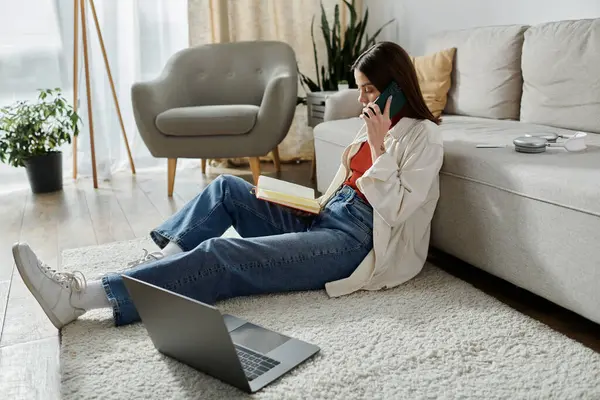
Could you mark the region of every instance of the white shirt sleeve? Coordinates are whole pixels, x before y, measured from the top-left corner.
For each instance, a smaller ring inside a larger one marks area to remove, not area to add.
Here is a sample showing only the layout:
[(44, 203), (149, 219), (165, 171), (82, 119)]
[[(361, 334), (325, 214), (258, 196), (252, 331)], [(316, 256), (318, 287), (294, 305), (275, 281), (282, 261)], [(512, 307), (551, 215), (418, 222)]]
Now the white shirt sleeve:
[[(403, 223), (425, 203), (432, 184), (438, 176), (443, 162), (443, 146), (439, 144), (430, 142), (426, 132), (421, 132), (410, 150), (404, 165), (400, 168), (394, 156), (387, 152), (378, 157), (373, 164), (357, 182), (357, 186), (365, 196), (375, 211), (389, 226), (394, 227)], [(398, 141), (394, 140), (392, 146), (399, 146)]]

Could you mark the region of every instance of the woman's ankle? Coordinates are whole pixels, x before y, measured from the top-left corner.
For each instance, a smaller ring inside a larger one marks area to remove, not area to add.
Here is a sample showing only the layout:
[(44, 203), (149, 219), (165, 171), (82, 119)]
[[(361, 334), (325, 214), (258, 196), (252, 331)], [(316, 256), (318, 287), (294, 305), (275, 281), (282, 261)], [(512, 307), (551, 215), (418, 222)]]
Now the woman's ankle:
[(183, 251), (179, 245), (174, 242), (170, 241), (161, 251), (161, 252), (165, 257), (176, 254), (182, 253)]
[(72, 296), (71, 301), (72, 306), (87, 311), (94, 309), (106, 308), (110, 307), (110, 303), (103, 285), (102, 280), (95, 280), (87, 282), (85, 290)]

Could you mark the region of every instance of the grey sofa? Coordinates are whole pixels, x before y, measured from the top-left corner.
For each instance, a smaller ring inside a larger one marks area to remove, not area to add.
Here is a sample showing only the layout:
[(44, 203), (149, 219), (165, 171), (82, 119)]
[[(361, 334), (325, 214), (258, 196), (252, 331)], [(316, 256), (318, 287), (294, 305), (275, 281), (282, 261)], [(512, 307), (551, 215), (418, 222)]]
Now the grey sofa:
[(298, 85), (296, 58), (293, 49), (283, 42), (269, 41), (248, 41), (242, 42), (204, 45), (185, 49), (173, 55), (158, 78), (152, 81), (135, 83), (131, 91), (135, 120), (143, 140), (153, 157), (168, 158), (169, 173), (168, 194), (172, 196), (177, 158), (224, 158), (249, 157), (255, 182), (260, 172), (259, 158), (273, 150), (277, 166), (278, 162), (277, 145), (284, 139), (292, 122), (296, 106)]
[[(600, 19), (555, 22), (532, 26), (500, 26), (441, 33), (429, 39), (426, 54), (450, 47), (457, 47), (451, 88), (441, 127), (445, 142), (445, 158), (441, 173), (441, 195), (432, 223), (432, 246), (599, 323), (600, 318), (600, 75)], [(362, 122), (356, 117), (361, 109), (355, 91), (344, 91), (331, 96), (326, 103), (326, 121), (314, 128), (318, 187), (323, 192), (338, 168), (343, 149), (352, 139)], [(553, 132), (571, 134), (575, 131), (586, 131), (588, 149), (580, 153), (569, 153), (560, 148), (550, 148), (542, 154), (522, 154), (514, 151), (511, 140), (522, 135)], [(476, 149), (478, 143), (509, 144), (506, 148)]]

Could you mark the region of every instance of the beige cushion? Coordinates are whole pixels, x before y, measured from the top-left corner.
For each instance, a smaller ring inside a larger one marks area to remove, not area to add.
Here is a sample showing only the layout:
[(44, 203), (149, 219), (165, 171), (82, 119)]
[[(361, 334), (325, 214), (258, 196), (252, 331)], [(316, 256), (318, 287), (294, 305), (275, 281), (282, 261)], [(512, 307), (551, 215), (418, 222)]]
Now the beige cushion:
[(564, 21), (541, 24), (528, 29), (525, 35), (522, 64), (524, 84), (521, 106), (521, 121), (530, 122), (590, 132), (600, 133), (600, 19), (588, 20)]
[(522, 87), (521, 70), (521, 54), (524, 32), (527, 26), (511, 25), (442, 32), (434, 35), (427, 41), (426, 54), (454, 47), (456, 51), (452, 76), (452, 86), (449, 91), (445, 113), (500, 119), (518, 119)]
[(159, 114), (156, 120), (156, 126), (163, 134), (171, 136), (200, 136), (223, 135), (238, 135), (248, 133), (255, 125), (259, 107), (252, 105), (219, 105), (217, 106), (201, 106), (174, 108)]
[(411, 57), (418, 77), (420, 88), (426, 103), (429, 109), (435, 117), (439, 117), (446, 106), (448, 92), (451, 86), (451, 78), (455, 48), (449, 48), (436, 53), (424, 56)]

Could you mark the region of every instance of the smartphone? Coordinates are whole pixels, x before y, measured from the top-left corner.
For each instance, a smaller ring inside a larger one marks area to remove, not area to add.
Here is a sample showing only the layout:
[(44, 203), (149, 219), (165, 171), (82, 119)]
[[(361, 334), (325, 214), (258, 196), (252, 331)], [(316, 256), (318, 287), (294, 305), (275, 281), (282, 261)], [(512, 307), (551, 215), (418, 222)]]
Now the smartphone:
[[(398, 85), (393, 79), (392, 81), (374, 102), (378, 105), (382, 113), (384, 111), (388, 98), (392, 95), (392, 101), (390, 105), (390, 120), (402, 109), (406, 102), (406, 98), (403, 92)], [(369, 117), (368, 113), (364, 113), (366, 117)]]

